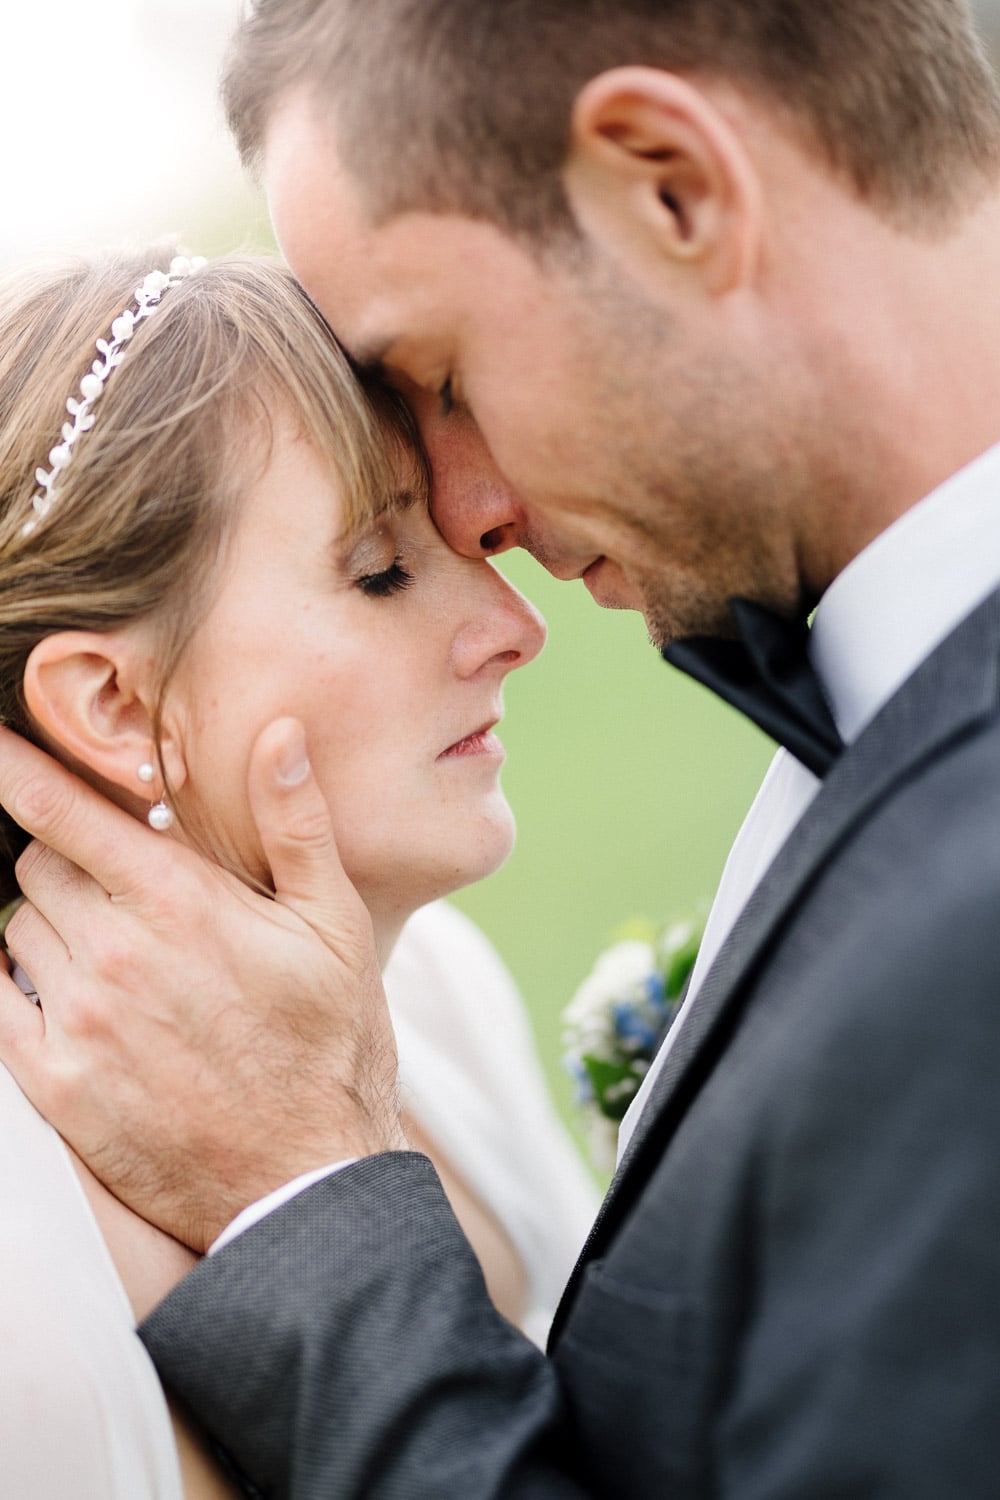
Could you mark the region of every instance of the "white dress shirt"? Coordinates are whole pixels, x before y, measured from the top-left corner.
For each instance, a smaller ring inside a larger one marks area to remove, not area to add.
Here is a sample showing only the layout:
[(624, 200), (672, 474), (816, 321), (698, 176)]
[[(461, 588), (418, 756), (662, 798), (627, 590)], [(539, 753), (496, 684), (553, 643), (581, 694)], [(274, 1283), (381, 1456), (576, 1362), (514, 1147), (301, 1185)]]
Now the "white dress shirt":
[[(810, 639), (810, 655), (843, 741), (850, 744), (918, 667), (973, 609), (1000, 585), (1000, 448), (998, 444), (953, 476), (896, 521), (863, 550), (830, 585), (816, 612)], [(753, 891), (820, 788), (820, 780), (783, 749), (778, 750), (728, 856), (684, 1004), (620, 1127), (619, 1156), (624, 1150), (682, 1023), (696, 1004), (703, 980)]]

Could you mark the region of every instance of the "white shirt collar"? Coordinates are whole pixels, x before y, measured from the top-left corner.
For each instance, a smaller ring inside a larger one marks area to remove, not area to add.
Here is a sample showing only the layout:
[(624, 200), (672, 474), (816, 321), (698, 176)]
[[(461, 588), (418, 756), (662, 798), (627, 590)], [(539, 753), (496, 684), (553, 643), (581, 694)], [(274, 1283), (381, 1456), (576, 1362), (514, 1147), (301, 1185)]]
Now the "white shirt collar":
[(955, 474), (896, 521), (865, 548), (830, 585), (815, 614), (809, 651), (843, 739), (850, 743), (936, 646), (984, 599), (1000, 585), (1000, 443)]

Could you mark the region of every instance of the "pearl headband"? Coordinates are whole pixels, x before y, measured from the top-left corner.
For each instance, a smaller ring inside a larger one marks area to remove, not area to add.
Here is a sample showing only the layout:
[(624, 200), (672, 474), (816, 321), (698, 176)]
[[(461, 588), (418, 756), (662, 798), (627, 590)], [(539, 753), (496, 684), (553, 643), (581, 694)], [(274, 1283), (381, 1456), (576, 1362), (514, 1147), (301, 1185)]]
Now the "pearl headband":
[(110, 338), (98, 338), (95, 346), (101, 358), (95, 360), (79, 386), (80, 399), (69, 397), (65, 407), (72, 420), (63, 424), (60, 443), (49, 452), (50, 469), (37, 468), (35, 478), (39, 488), (31, 500), (34, 515), (22, 528), (22, 535), (30, 535), (49, 512), (58, 497), (56, 491), (59, 478), (73, 457), (74, 446), (81, 435), (93, 427), (95, 420), (93, 408), (101, 396), (111, 372), (123, 359), (126, 346), (139, 323), (157, 311), (163, 293), (199, 270), (207, 263), (204, 257), (177, 257), (172, 260), (167, 272), (157, 270), (151, 271), (136, 290), (133, 302), (111, 323)]

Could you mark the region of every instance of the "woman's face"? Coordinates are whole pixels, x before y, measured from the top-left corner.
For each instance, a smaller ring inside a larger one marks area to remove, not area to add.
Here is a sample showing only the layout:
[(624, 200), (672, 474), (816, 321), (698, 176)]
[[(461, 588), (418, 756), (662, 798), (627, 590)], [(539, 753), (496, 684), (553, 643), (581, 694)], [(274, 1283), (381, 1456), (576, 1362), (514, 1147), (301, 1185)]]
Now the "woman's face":
[(377, 923), (397, 924), (421, 903), (487, 875), (503, 861), (513, 844), (513, 821), (498, 782), (503, 750), (491, 729), (501, 716), (503, 678), (540, 652), (545, 626), (535, 610), (485, 561), (462, 558), (445, 545), (422, 505), (386, 518), (371, 532), (342, 540), (343, 514), (336, 483), (309, 443), (277, 428), (270, 463), (260, 480), (248, 491), (218, 592), (170, 688), (167, 715), (178, 723), (188, 773), (179, 806), (192, 812), (214, 843), (260, 879), (269, 877), (245, 797), (249, 752), (259, 732), (277, 717), (292, 715), (305, 725), (311, 763), (331, 810), (343, 863)]

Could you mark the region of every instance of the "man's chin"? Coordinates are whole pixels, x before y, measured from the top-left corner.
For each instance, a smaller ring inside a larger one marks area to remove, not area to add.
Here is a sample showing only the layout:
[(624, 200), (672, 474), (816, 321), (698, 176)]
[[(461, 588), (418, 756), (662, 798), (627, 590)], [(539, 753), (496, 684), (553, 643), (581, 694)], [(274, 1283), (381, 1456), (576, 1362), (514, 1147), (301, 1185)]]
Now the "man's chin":
[(713, 598), (708, 591), (692, 587), (690, 579), (678, 574), (669, 579), (645, 577), (638, 579), (629, 576), (615, 561), (602, 557), (588, 567), (582, 576), (585, 585), (595, 602), (604, 609), (635, 611), (643, 615), (650, 641), (660, 651), (676, 639), (694, 636), (733, 636), (734, 628), (727, 601)]
[(650, 642), (660, 651), (676, 640), (700, 636), (724, 638), (734, 636), (734, 624), (727, 602), (717, 603), (694, 594), (681, 584), (666, 598), (662, 589), (647, 591), (643, 611)]

